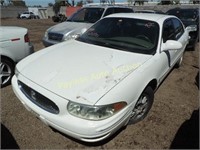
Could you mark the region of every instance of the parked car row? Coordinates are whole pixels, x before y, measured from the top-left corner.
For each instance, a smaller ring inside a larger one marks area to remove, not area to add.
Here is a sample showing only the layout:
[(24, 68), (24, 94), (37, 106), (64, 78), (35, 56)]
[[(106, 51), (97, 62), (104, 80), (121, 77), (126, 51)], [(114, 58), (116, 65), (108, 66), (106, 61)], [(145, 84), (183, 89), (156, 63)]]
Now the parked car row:
[(64, 22), (56, 25), (47, 29), (43, 38), (43, 44), (46, 46), (50, 46), (67, 40), (76, 38), (77, 37), (84, 32), (96, 22), (100, 19), (110, 14), (123, 12), (127, 12), (128, 13), (133, 12), (133, 9), (128, 7), (120, 6), (96, 6), (90, 7), (92, 6), (87, 6), (82, 8), (76, 12)]
[[(15, 94), (25, 107), (29, 111), (33, 112), (42, 122), (72, 137), (82, 141), (91, 142), (96, 142), (101, 141), (109, 137), (122, 127), (127, 125), (136, 123), (145, 118), (153, 105), (154, 97), (154, 93), (161, 83), (174, 67), (179, 67), (182, 63), (184, 51), (190, 40), (189, 33), (197, 30), (196, 26), (185, 26), (180, 18), (173, 15), (150, 13), (133, 13), (132, 8), (117, 6), (95, 6), (91, 7), (84, 7), (71, 16), (67, 21), (56, 25), (47, 30), (43, 39), (44, 46), (49, 46), (33, 54), (26, 57), (18, 63), (15, 68), (15, 74), (12, 79), (12, 87)], [(30, 52), (26, 54), (31, 54), (31, 50), (30, 42), (27, 38), (27, 30), (23, 29), (23, 34), (19, 33), (14, 36), (21, 35), (20, 37), (1, 41), (20, 41), (27, 46)], [(9, 78), (7, 81), (11, 79), (12, 74), (5, 69), (6, 63), (1, 63), (1, 80), (5, 70), (9, 73)]]
[(184, 8), (177, 8), (171, 9), (169, 10), (165, 13), (159, 10), (135, 10), (134, 12), (132, 8), (127, 8), (116, 6), (118, 7), (108, 6), (104, 6), (98, 7), (100, 6), (96, 7), (85, 7), (81, 9), (64, 22), (61, 24), (56, 25), (50, 28), (46, 31), (44, 36), (43, 39), (43, 43), (45, 47), (50, 46), (67, 40), (76, 38), (77, 37), (81, 34), (85, 32), (90, 26), (100, 19), (110, 14), (115, 13), (125, 12), (146, 13), (165, 14), (178, 16), (177, 17), (182, 21), (185, 26), (185, 27), (193, 25), (198, 30), (191, 32), (190, 33), (190, 41), (186, 48), (189, 48), (194, 49), (196, 44), (199, 39), (199, 9), (197, 8), (192, 9)]

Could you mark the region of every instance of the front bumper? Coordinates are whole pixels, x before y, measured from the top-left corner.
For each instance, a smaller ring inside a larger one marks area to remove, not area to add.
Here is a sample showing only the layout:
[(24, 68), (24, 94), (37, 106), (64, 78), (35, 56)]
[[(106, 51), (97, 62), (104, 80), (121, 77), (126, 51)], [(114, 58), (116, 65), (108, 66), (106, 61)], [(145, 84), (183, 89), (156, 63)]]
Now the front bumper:
[(28, 110), (32, 112), (43, 122), (49, 126), (50, 126), (56, 129), (61, 132), (66, 134), (76, 139), (87, 142), (97, 142), (105, 139), (110, 136), (122, 127), (127, 124), (128, 121), (131, 113), (131, 108), (127, 106), (122, 110), (113, 116), (107, 119), (99, 121), (91, 121), (78, 118), (73, 116), (68, 113), (66, 108), (69, 101), (56, 95), (53, 93), (37, 85), (26, 78), (22, 77), (24, 76), (19, 75), (19, 80), (24, 83), (25, 83), (31, 87), (32, 89), (37, 90), (41, 94), (52, 100), (59, 108), (59, 114), (53, 114), (44, 110), (36, 105), (26, 97), (20, 89), (18, 85), (18, 81), (15, 75), (12, 79), (12, 84), (13, 90), (16, 95), (25, 107)]

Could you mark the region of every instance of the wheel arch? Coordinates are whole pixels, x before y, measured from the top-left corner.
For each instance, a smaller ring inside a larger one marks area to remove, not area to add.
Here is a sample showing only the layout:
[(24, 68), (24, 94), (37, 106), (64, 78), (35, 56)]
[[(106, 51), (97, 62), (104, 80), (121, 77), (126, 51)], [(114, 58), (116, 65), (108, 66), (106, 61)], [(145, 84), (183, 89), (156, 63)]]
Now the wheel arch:
[(158, 83), (156, 79), (152, 79), (147, 85), (145, 88), (147, 88), (149, 85), (151, 87), (154, 92), (157, 88), (157, 85)]
[[(141, 93), (138, 99), (134, 105), (133, 110), (132, 110), (134, 113), (133, 116), (131, 114), (131, 116), (128, 122), (129, 126), (131, 124), (134, 124), (142, 120), (146, 117), (150, 110), (153, 104), (154, 100), (154, 93), (157, 87), (157, 81), (156, 79), (152, 79), (146, 86)], [(134, 112), (135, 109), (138, 110), (136, 109), (140, 110), (136, 107), (141, 107), (142, 102), (140, 102), (140, 97), (144, 97), (141, 95), (144, 95), (143, 93), (145, 92), (145, 95), (148, 93), (150, 95), (146, 96), (148, 97), (148, 104), (144, 107), (146, 107), (145, 110), (146, 108), (145, 112), (144, 113), (142, 109), (142, 111), (137, 114), (135, 110)], [(140, 115), (141, 112), (143, 112), (142, 116), (138, 117), (138, 114)], [(135, 118), (134, 116), (133, 118), (134, 114), (135, 116)], [(135, 114), (136, 113), (136, 114), (136, 115)]]
[(0, 55), (2, 60), (3, 57), (3, 59), (7, 59), (8, 60), (15, 66), (15, 64), (14, 60), (9, 57), (4, 55)]

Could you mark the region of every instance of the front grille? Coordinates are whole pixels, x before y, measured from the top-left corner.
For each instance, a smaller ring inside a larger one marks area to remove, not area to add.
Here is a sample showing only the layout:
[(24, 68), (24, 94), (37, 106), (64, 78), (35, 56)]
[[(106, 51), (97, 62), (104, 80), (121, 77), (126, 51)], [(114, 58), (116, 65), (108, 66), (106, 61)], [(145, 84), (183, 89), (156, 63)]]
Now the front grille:
[(31, 88), (20, 81), (18, 81), (18, 86), (19, 84), (20, 89), (25, 95), (28, 99), (41, 108), (49, 112), (54, 114), (58, 114), (59, 113), (59, 109), (57, 105), (49, 99), (39, 93)]
[(56, 41), (62, 41), (63, 37), (63, 34), (55, 33), (49, 32), (48, 35), (48, 39)]

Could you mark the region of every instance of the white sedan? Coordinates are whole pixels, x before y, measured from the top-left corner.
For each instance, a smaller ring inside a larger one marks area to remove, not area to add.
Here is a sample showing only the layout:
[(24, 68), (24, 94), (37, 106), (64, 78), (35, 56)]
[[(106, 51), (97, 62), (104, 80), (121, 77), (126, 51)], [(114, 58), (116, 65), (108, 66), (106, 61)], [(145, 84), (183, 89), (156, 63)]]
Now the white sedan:
[(6, 85), (10, 84), (12, 76), (14, 73), (15, 64), (25, 57), (33, 53), (34, 51), (33, 45), (31, 43), (28, 34), (28, 29), (20, 27), (8, 26), (0, 26), (0, 54), (1, 58), (0, 67), (0, 86), (3, 87), (8, 86)]
[(20, 15), (20, 19), (31, 19), (36, 18), (36, 15), (32, 12), (27, 12), (29, 11), (25, 12)]
[(90, 142), (95, 142), (103, 140), (110, 136), (122, 127), (142, 120), (148, 113), (153, 103), (154, 96), (154, 92), (166, 76), (175, 65), (179, 66), (182, 60), (184, 51), (189, 39), (188, 32), (193, 29), (189, 27), (186, 29), (180, 20), (174, 16), (155, 14), (120, 13), (108, 16), (99, 21), (90, 28), (82, 35), (75, 40), (67, 41), (42, 50), (26, 58), (17, 65), (15, 75), (12, 79), (12, 83), (13, 89), (16, 95), (27, 109), (32, 112), (46, 124), (68, 135), (80, 140)]

